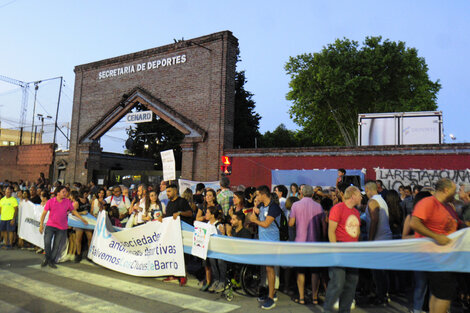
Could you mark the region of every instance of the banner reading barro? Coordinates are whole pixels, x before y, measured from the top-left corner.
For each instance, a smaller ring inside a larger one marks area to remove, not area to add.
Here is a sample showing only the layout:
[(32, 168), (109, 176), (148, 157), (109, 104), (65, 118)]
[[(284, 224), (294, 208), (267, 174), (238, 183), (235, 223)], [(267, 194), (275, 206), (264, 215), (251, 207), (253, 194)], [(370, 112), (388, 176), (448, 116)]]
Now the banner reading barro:
[(88, 256), (93, 262), (113, 270), (135, 276), (149, 277), (168, 276), (172, 275), (177, 276), (185, 276), (185, 266), (184, 262), (181, 229), (179, 216), (175, 221), (172, 217), (163, 219), (162, 223), (157, 221), (153, 222), (149, 222), (140, 226), (123, 230), (115, 233), (105, 212), (101, 212), (98, 217)]

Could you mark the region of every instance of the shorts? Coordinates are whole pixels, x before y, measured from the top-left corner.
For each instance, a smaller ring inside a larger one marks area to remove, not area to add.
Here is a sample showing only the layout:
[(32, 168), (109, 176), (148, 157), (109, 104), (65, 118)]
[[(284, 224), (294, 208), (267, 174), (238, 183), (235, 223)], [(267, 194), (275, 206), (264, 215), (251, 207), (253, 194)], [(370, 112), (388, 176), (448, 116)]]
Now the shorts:
[(16, 221), (14, 225), (11, 225), (11, 221), (13, 220), (1, 220), (0, 223), (0, 231), (15, 232), (16, 230)]
[(428, 276), (430, 292), (436, 297), (443, 300), (452, 300), (456, 297), (457, 293), (457, 283), (458, 285), (457, 276), (452, 272), (428, 272), (427, 276)]

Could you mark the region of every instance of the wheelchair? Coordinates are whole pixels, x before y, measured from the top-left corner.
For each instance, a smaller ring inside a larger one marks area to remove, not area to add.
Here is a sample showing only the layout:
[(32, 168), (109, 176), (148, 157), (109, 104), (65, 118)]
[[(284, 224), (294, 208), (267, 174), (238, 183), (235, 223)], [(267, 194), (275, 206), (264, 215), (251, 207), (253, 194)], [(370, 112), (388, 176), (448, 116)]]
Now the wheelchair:
[(241, 290), (243, 291), (244, 295), (252, 297), (257, 297), (260, 284), (261, 280), (261, 271), (260, 266), (255, 265), (251, 265), (231, 263), (227, 271), (227, 280), (224, 291), (221, 293), (221, 297), (223, 297), (228, 301), (232, 301), (235, 293), (241, 294), (242, 296)]

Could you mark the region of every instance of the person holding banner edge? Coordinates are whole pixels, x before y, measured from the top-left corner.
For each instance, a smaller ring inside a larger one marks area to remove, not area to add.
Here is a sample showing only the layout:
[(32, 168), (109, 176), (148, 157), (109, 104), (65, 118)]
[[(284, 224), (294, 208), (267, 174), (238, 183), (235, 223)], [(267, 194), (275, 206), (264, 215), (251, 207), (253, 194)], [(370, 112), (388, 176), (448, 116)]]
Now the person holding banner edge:
[[(65, 238), (68, 227), (68, 212), (70, 212), (79, 219), (86, 225), (89, 223), (75, 210), (71, 201), (67, 198), (68, 192), (65, 186), (60, 185), (56, 189), (57, 196), (47, 201), (41, 216), (39, 231), (42, 235), (44, 231), (44, 220), (48, 212), (50, 212), (46, 227), (44, 236), (45, 254), (45, 258), (40, 266), (44, 267), (48, 265), (52, 268), (56, 268), (55, 261), (57, 257), (60, 243)], [(51, 247), (53, 236), (54, 238), (54, 242), (53, 247)]]

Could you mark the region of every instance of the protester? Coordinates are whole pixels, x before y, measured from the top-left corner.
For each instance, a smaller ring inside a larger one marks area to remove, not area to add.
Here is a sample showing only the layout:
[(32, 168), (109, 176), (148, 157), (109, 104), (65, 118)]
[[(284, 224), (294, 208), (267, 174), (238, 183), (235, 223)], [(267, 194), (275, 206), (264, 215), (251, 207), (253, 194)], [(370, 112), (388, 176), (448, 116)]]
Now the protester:
[[(225, 290), (226, 274), (227, 269), (227, 265), (225, 261), (221, 259), (217, 259), (209, 258), (209, 262), (211, 271), (211, 277), (214, 279), (211, 285), (208, 289), (209, 292), (221, 292)], [(213, 234), (224, 235), (226, 234), (225, 229), (223, 222), (224, 215), (222, 209), (217, 207), (209, 207), (206, 212), (206, 218), (207, 222), (211, 229), (209, 235)]]
[[(75, 191), (71, 191), (71, 198), (74, 208), (78, 214), (83, 216), (89, 214), (91, 207), (87, 198), (88, 194), (88, 191), (82, 188), (79, 192)], [(91, 230), (74, 227), (75, 234), (76, 256), (74, 261), (77, 263), (80, 263), (82, 259), (82, 242), (83, 234), (85, 233), (87, 240), (87, 247), (89, 248), (91, 244), (92, 234), (93, 236), (93, 231)]]
[(94, 198), (91, 203), (91, 214), (96, 217), (97, 217), (99, 212), (100, 212), (104, 209), (104, 205), (106, 204), (105, 198), (106, 194), (106, 192), (104, 188), (99, 188), (97, 192), (94, 196)]
[[(278, 204), (275, 203), (271, 198), (269, 187), (263, 185), (257, 188), (256, 197), (260, 202), (260, 207), (254, 209), (254, 214), (250, 215), (251, 222), (252, 222), (258, 225), (259, 240), (270, 241), (279, 241), (280, 238), (279, 233), (279, 229), (274, 222), (275, 220), (279, 226), (280, 224), (280, 218), (282, 211)], [(277, 301), (277, 296), (275, 292), (275, 278), (276, 278), (274, 266), (265, 266), (268, 283), (268, 295), (263, 295), (258, 298), (258, 301), (262, 303), (261, 308), (268, 310), (273, 308), (276, 306), (275, 301)]]
[(12, 196), (12, 189), (9, 185), (5, 190), (5, 196), (0, 199), (0, 228), (1, 234), (5, 244), (6, 249), (11, 249), (14, 242), (14, 238), (16, 237), (16, 219), (18, 212), (18, 202), (16, 198)]
[(129, 216), (128, 209), (130, 208), (131, 204), (129, 198), (123, 195), (122, 196), (121, 186), (117, 185), (113, 187), (112, 191), (112, 195), (106, 198), (105, 201), (111, 206), (115, 206), (118, 208), (119, 212), (119, 218), (123, 224), (124, 223), (127, 222), (127, 217)]
[(230, 208), (233, 204), (233, 198), (234, 194), (233, 193), (230, 189), (230, 180), (226, 177), (225, 176), (220, 179), (219, 184), (220, 182), (221, 189), (220, 193), (218, 193), (217, 197), (217, 201), (221, 207), (223, 211), (224, 215), (224, 217), (228, 216), (228, 212)]
[(142, 218), (146, 221), (157, 221), (162, 222), (163, 216), (163, 208), (164, 204), (159, 201), (157, 191), (152, 190), (149, 194), (149, 197), (150, 201), (148, 209), (146, 211), (146, 215)]
[[(450, 204), (453, 200), (456, 193), (456, 184), (447, 178), (442, 178), (436, 184), (436, 191), (434, 195), (421, 200), (414, 209), (410, 224), (414, 231), (417, 238), (424, 237), (428, 237), (432, 239), (439, 245), (446, 245), (451, 243), (451, 239), (447, 236), (452, 233), (465, 226), (465, 225), (458, 217), (454, 209)], [(429, 272), (428, 275), (429, 286), (431, 294), (429, 305), (431, 313), (446, 313), (450, 306), (451, 300), (455, 298), (457, 293), (457, 278), (455, 273), (447, 272)]]
[[(343, 195), (343, 202), (336, 205), (331, 209), (329, 216), (328, 236), (330, 242), (357, 242), (360, 234), (360, 219), (359, 212), (354, 208), (362, 202), (362, 196), (359, 189), (354, 186), (350, 186), (345, 191)], [(329, 275), (330, 279), (326, 293), (324, 307), (324, 312), (328, 313), (333, 312), (333, 306), (339, 298), (339, 312), (350, 312), (350, 308), (353, 301), (359, 276), (358, 275), (358, 270), (354, 268), (336, 267), (329, 267)]]
[(199, 221), (206, 221), (205, 218), (207, 208), (212, 206), (217, 207), (218, 205), (216, 192), (212, 189), (208, 188), (205, 193), (204, 202), (202, 207), (198, 208), (198, 211), (196, 215), (196, 220)]
[[(44, 220), (48, 212), (49, 216), (45, 230), (44, 240), (45, 252), (45, 258), (41, 265), (43, 267), (48, 265), (52, 268), (57, 268), (56, 263), (61, 242), (65, 239), (66, 231), (68, 227), (68, 219), (67, 221), (68, 212), (70, 212), (82, 221), (86, 226), (89, 223), (75, 210), (71, 201), (67, 198), (68, 192), (64, 186), (58, 186), (56, 189), (57, 196), (47, 201), (41, 216), (39, 231), (42, 235), (44, 231)], [(53, 247), (52, 244), (52, 239), (53, 241)]]
[[(290, 214), (289, 221), (289, 226), (292, 227), (295, 225), (296, 233), (295, 242), (314, 242), (323, 241), (323, 239), (326, 235), (326, 223), (324, 219), (323, 209), (320, 205), (312, 199), (313, 193), (313, 189), (310, 185), (305, 185), (302, 190), (304, 197), (299, 201), (293, 203)], [(306, 274), (311, 274), (312, 292), (312, 304), (318, 304), (318, 291), (320, 282), (319, 277), (320, 268), (310, 268), (304, 267), (302, 268), (297, 268), (297, 282), (299, 297), (291, 299), (298, 304), (306, 304), (305, 293), (305, 278)]]
[(300, 194), (299, 196), (299, 187), (296, 183), (292, 183), (290, 186), (288, 197), (295, 197), (299, 198)]

